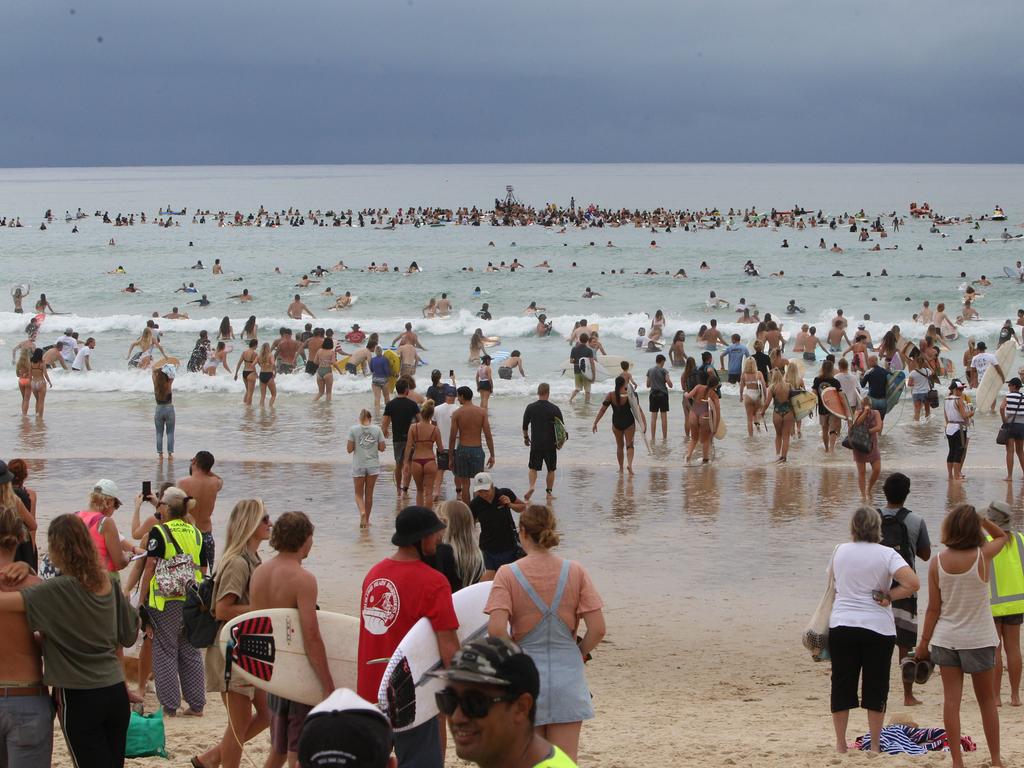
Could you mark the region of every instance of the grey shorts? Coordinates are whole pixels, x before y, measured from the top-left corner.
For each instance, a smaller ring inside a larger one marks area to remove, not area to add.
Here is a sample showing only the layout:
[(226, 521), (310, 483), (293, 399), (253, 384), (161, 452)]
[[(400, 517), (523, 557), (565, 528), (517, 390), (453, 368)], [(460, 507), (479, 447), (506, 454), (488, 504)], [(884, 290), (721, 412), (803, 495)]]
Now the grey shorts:
[(928, 393), (926, 392), (924, 393), (913, 393), (912, 398), (913, 402), (918, 403), (927, 403)]
[(380, 473), (380, 466), (358, 468), (353, 466), (351, 470), (351, 474), (353, 478), (376, 476)]
[(401, 465), (405, 464), (405, 456), (407, 441), (403, 440), (404, 441), (393, 441), (393, 454), (396, 464)]
[(992, 646), (980, 648), (955, 650), (933, 645), (930, 648), (931, 659), (937, 666), (954, 667), (960, 667), (964, 673), (979, 673), (994, 668), (996, 646)]

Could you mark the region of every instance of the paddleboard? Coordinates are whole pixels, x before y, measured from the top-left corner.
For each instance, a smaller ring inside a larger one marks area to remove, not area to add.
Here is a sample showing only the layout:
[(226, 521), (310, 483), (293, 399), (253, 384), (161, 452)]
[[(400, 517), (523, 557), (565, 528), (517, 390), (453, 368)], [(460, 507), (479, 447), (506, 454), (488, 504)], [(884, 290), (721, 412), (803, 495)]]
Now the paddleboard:
[[(977, 410), (982, 411), (989, 409), (995, 401), (1002, 386), (1003, 382), (994, 366), (989, 366), (981, 380), (976, 392)], [(1012, 377), (1011, 369), (1017, 353), (1016, 343), (1012, 339), (1000, 345), (995, 355), (1003, 374), (1008, 378)]]
[(904, 391), (907, 377), (906, 372), (901, 370), (894, 373), (889, 374), (887, 382), (886, 407), (886, 414), (891, 413), (898, 403)]
[(817, 404), (817, 396), (812, 392), (805, 391), (791, 397), (790, 401), (793, 407), (795, 419), (799, 421), (806, 417), (812, 413)]
[(842, 391), (830, 386), (822, 390), (821, 398), (824, 406), (830, 413), (844, 420), (851, 420), (850, 408), (846, 398)]
[[(324, 699), (321, 686), (304, 650), (303, 637), (298, 611), (294, 609), (268, 609), (246, 613), (226, 623), (221, 631), (219, 641), (226, 659), (230, 653), (232, 678), (282, 697), (312, 706)], [(357, 679), (358, 641), (360, 625), (356, 617), (318, 610), (317, 616), (331, 674), (336, 687), (355, 688)]]
[(635, 386), (627, 385), (627, 395), (633, 417), (636, 423), (636, 430), (642, 434), (643, 440), (648, 453), (651, 453), (651, 445), (646, 430), (646, 422), (637, 394)]
[[(427, 672), (440, 668), (441, 664), (436, 635), (428, 618), (421, 618), (409, 631), (399, 644), (386, 667), (378, 694), (378, 704), (389, 718), (395, 731), (405, 731), (423, 724), (438, 714), (434, 694), (445, 686), (444, 680), (427, 676)], [(492, 582), (482, 582), (457, 591), (452, 597), (459, 626), (457, 634), (460, 645), (469, 640), (485, 635), (489, 618), (483, 611), (490, 593)]]

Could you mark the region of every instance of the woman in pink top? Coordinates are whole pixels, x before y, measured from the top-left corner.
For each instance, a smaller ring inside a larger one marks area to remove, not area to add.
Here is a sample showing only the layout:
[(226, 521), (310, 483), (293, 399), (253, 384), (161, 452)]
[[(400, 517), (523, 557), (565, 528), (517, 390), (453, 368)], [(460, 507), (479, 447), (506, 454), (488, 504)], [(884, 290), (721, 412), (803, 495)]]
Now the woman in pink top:
[(101, 564), (108, 572), (117, 573), (130, 563), (130, 553), (136, 549), (129, 544), (122, 546), (121, 538), (112, 516), (121, 503), (117, 496), (119, 490), (113, 481), (106, 479), (99, 479), (90, 493), (89, 508), (76, 514), (85, 523), (91, 538), (99, 554)]
[[(541, 688), (537, 701), (535, 725), (539, 734), (563, 750), (572, 760), (576, 760), (582, 720), (595, 716), (584, 674), (584, 661), (605, 636), (605, 626), (601, 599), (586, 571), (577, 563), (562, 559), (549, 551), (560, 543), (554, 515), (547, 506), (531, 505), (520, 516), (519, 535), (526, 556), (511, 565), (503, 565), (497, 571), (485, 610), (490, 616), (488, 634), (497, 637), (508, 637), (511, 624), (511, 636), (533, 659), (539, 671)], [(581, 618), (586, 625), (586, 635), (577, 643), (576, 634)]]
[(944, 699), (944, 722), (954, 768), (964, 766), (960, 745), (960, 708), (965, 672), (970, 675), (991, 757), (990, 766), (1001, 766), (998, 707), (994, 679), (995, 656), (998, 636), (990, 609), (989, 575), (992, 561), (1007, 542), (1007, 533), (994, 523), (984, 518), (970, 504), (959, 504), (948, 513), (942, 524), (942, 543), (948, 548), (931, 560), (929, 571), (929, 603), (915, 657), (918, 661), (930, 659), (940, 667)]

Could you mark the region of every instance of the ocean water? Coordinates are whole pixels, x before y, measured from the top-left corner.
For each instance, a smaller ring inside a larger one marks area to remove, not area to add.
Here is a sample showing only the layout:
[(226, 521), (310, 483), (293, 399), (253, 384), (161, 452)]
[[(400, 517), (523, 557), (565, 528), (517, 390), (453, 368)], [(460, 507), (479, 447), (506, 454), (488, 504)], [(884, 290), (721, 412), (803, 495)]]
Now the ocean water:
[[(188, 308), (191, 320), (159, 320), (166, 352), (187, 360), (199, 330), (214, 331), (228, 315), (238, 333), (250, 313), (258, 318), (261, 340), (272, 340), (287, 321), (284, 311), (296, 289), (324, 325), (343, 333), (355, 322), (389, 340), (411, 320), (431, 365), (471, 383), (467, 341), (475, 328), (503, 337), (499, 348), (522, 350), (527, 379), (496, 380), (491, 412), (499, 460), (494, 475), (520, 492), (526, 488), (526, 453), (519, 430), (522, 409), (540, 381), (550, 381), (572, 436), (561, 454), (557, 509), (574, 555), (619, 574), (653, 562), (679, 580), (714, 575), (739, 555), (772, 577), (772, 589), (801, 593), (809, 573), (815, 579), (856, 498), (853, 464), (845, 450), (828, 457), (821, 452), (817, 425), (807, 422), (786, 467), (776, 468), (771, 435), (748, 440), (735, 388), (725, 387), (726, 440), (717, 443), (711, 468), (684, 468), (680, 396), (673, 394), (669, 438), (648, 454), (638, 445), (635, 481), (618, 479), (608, 416), (595, 435), (590, 428), (606, 385), (595, 385), (595, 404), (566, 405), (571, 379), (562, 373), (570, 349), (564, 337), (581, 317), (599, 325), (606, 351), (632, 359), (642, 375), (654, 357), (633, 350), (635, 332), (659, 308), (668, 316), (666, 336), (682, 328), (690, 339), (711, 316), (749, 342), (755, 326), (736, 324), (729, 309), (709, 315), (703, 306), (710, 290), (779, 315), (790, 298), (807, 309), (799, 319), (824, 329), (838, 306), (853, 320), (869, 313), (868, 328), (876, 340), (895, 322), (915, 336), (910, 319), (924, 299), (958, 306), (962, 272), (993, 278), (966, 333), (993, 342), (1002, 322), (1024, 306), (1021, 285), (1002, 276), (1002, 267), (1024, 257), (1024, 241), (1002, 242), (1001, 231), (1024, 232), (1024, 166), (551, 165), (547, 166), (398, 166), (0, 170), (0, 217), (21, 217), (23, 229), (0, 228), (0, 266), (5, 284), (28, 283), (33, 300), (42, 291), (62, 315), (45, 319), (39, 342), (50, 345), (67, 326), (99, 340), (89, 375), (54, 372), (44, 420), (24, 419), (8, 350), (23, 338), (27, 317), (0, 303), (0, 457), (25, 456), (41, 499), (41, 519), (79, 507), (94, 477), (109, 476), (131, 490), (143, 479), (172, 480), (187, 471), (186, 457), (202, 447), (213, 451), (228, 482), (218, 513), (218, 532), (235, 498), (264, 495), (274, 509), (307, 508), (332, 543), (315, 558), (325, 570), (336, 561), (365, 565), (388, 549), (387, 522), (358, 534), (344, 447), (348, 428), (371, 401), (367, 379), (336, 376), (334, 403), (311, 403), (316, 384), (307, 375), (281, 376), (275, 409), (242, 406), (242, 382), (182, 372), (176, 380), (177, 464), (155, 462), (150, 376), (127, 367), (127, 350), (153, 312), (163, 314), (191, 299), (173, 291), (190, 280), (214, 302), (206, 309)], [(985, 215), (1001, 204), (1010, 221), (945, 227), (945, 238), (910, 218), (900, 232), (864, 244), (845, 228), (753, 229), (653, 232), (633, 226), (571, 229), (448, 226), (439, 228), (223, 227), (182, 218), (180, 227), (106, 225), (93, 212), (156, 214), (164, 206), (218, 210), (392, 208), (422, 205), (490, 207), (510, 183), (524, 202), (643, 208), (805, 207), (831, 216), (860, 210), (888, 221), (914, 200), (950, 216)], [(1002, 485), (1002, 449), (991, 446), (997, 420), (979, 415), (966, 488), (946, 488), (941, 418), (915, 425), (906, 402), (881, 437), (885, 471), (900, 468), (913, 476), (917, 503), (936, 530), (943, 507), (956, 501), (1003, 497), (1021, 509), (1020, 491)], [(292, 288), (303, 272), (341, 260), (353, 269), (328, 275), (317, 289)], [(558, 334), (539, 340), (523, 310), (532, 300), (544, 307)], [(457, 309), (449, 319), (422, 319), (420, 309), (446, 291)], [(327, 312), (323, 286), (359, 297), (346, 312)], [(358, 271), (372, 262), (422, 266), (422, 274), (371, 274)], [(598, 579), (623, 605), (636, 597), (635, 580)], [(390, 483), (380, 482), (377, 508), (386, 515), (400, 504)], [(700, 554), (678, 559), (677, 535), (706, 543)], [(485, 264), (517, 259), (529, 268), (486, 275)], [(74, 235), (62, 215), (80, 207), (89, 214)], [(686, 268), (687, 280), (637, 275), (649, 267), (662, 273)], [(208, 267), (219, 257), (226, 275), (189, 269), (199, 259)], [(246, 306), (226, 298), (244, 287), (256, 298)], [(820, 236), (845, 248), (843, 255), (817, 249)], [(38, 227), (48, 207), (59, 217), (45, 232)], [(741, 266), (750, 258), (764, 276), (746, 277)], [(474, 315), (485, 300), (495, 319), (483, 322)], [(897, 251), (868, 252), (876, 241)], [(144, 292), (120, 293), (130, 280)], [(583, 300), (588, 285), (603, 295)], [(986, 244), (962, 245), (969, 234)], [(547, 259), (554, 272), (532, 267)], [(127, 275), (106, 274), (120, 264)], [(595, 523), (610, 536), (593, 536)], [(961, 344), (949, 355), (959, 364)]]

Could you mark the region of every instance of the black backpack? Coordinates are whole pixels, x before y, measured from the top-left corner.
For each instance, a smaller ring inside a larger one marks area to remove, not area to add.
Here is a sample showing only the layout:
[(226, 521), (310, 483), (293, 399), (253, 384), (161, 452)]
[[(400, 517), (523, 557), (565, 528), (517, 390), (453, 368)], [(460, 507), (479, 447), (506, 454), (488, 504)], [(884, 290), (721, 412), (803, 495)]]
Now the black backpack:
[(905, 522), (906, 517), (910, 514), (909, 510), (902, 508), (894, 515), (882, 515), (881, 534), (881, 544), (896, 549), (908, 565), (912, 566), (915, 554), (910, 543), (909, 532)]
[(215, 645), (222, 623), (215, 618), (212, 612), (215, 589), (215, 578), (211, 575), (197, 584), (193, 584), (188, 588), (183, 608), (183, 619), (184, 631), (187, 641), (194, 647), (200, 649)]

